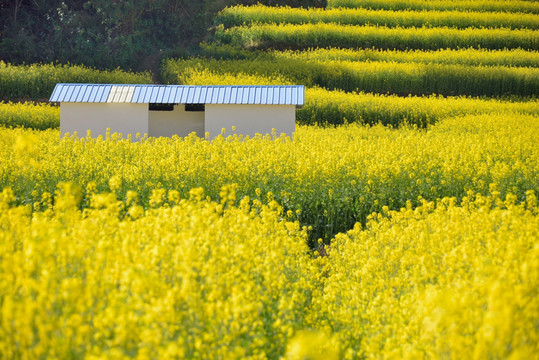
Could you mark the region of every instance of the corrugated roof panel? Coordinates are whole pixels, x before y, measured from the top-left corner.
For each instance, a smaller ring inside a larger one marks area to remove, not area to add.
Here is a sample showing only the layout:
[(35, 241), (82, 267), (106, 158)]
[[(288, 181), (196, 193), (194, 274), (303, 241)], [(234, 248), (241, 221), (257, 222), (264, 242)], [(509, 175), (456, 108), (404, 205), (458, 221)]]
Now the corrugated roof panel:
[(61, 84), (57, 84), (55, 87), (55, 90), (54, 88), (53, 93), (50, 98), (49, 101), (54, 102), (58, 101), (58, 99), (62, 97), (62, 93), (65, 92), (65, 86), (64, 88)]
[(82, 87), (80, 86), (75, 86), (72, 95), (73, 102), (74, 100), (75, 102), (80, 92)]
[(81, 89), (76, 99), (77, 102), (88, 102), (87, 99), (91, 92), (92, 88), (92, 86), (87, 86), (85, 87), (81, 87)]
[(140, 89), (140, 93), (137, 100), (138, 103), (147, 103), (146, 100), (146, 96), (147, 98), (148, 92), (152, 89), (148, 87), (139, 87)]
[(126, 97), (125, 102), (129, 102), (130, 104), (132, 102), (132, 98), (135, 90), (135, 87), (133, 86), (129, 86), (128, 89)]
[(155, 87), (151, 87), (150, 92), (149, 98), (148, 102), (151, 103), (156, 103), (157, 101), (159, 90), (159, 86), (153, 86)]
[(235, 104), (237, 103), (238, 89), (237, 87), (231, 87), (229, 96), (228, 101), (231, 104)]
[(217, 104), (224, 104), (224, 99), (225, 91), (224, 87), (220, 86), (218, 88), (218, 97)]
[(76, 101), (79, 102), (88, 102), (89, 97), (94, 87), (95, 86), (89, 86), (85, 87), (81, 87), (81, 90), (78, 95)]
[(272, 87), (268, 87), (263, 89), (262, 104), (269, 104), (271, 103), (271, 99), (273, 95), (273, 89)]
[(171, 87), (168, 96), (169, 103), (173, 104), (177, 103), (176, 99), (177, 91), (178, 93), (178, 88), (176, 87)]
[(292, 104), (300, 106), (304, 104), (304, 86), (198, 86), (176, 85), (130, 85), (90, 84), (57, 84), (51, 96), (49, 101), (60, 102), (115, 102), (138, 103), (187, 103), (230, 104)]
[(176, 103), (185, 103), (187, 98), (187, 92), (188, 88), (186, 86), (182, 86), (181, 89), (178, 94), (176, 98)]
[(167, 103), (167, 100), (169, 99), (165, 99), (164, 95), (166, 88), (166, 86), (160, 86), (159, 89), (155, 103)]
[(104, 88), (104, 86), (101, 86), (97, 85), (93, 94), (89, 97), (88, 102), (100, 102), (103, 94)]
[(189, 104), (193, 103), (194, 93), (194, 88), (190, 86), (187, 88), (186, 99), (186, 103), (190, 103)]
[[(112, 87), (110, 86), (103, 86), (101, 87), (100, 88), (100, 95), (99, 102), (106, 102), (107, 99), (110, 93)], [(98, 95), (99, 97), (99, 92)]]
[(208, 91), (208, 87), (205, 86), (200, 88), (200, 92), (197, 103), (204, 104), (205, 104), (206, 99), (206, 95)]
[(255, 91), (254, 98), (254, 104), (261, 104), (261, 87), (256, 87), (254, 93)]
[(255, 104), (255, 95), (256, 89), (259, 87), (255, 87), (251, 89), (248, 92), (248, 103), (251, 104)]
[(115, 98), (118, 100), (115, 102), (124, 103), (131, 103), (134, 91), (134, 87), (132, 86), (121, 86), (117, 88), (117, 93)]
[(163, 94), (163, 102), (170, 104), (174, 102), (170, 101), (171, 99), (171, 92), (172, 88), (170, 87), (165, 87)]
[(74, 92), (76, 88), (76, 86), (75, 85), (72, 85), (68, 86), (68, 89), (66, 94), (66, 98), (70, 99), (68, 100), (71, 101), (72, 101), (72, 97)]
[(66, 98), (67, 93), (69, 89), (69, 87), (64, 84), (58, 84), (59, 87), (57, 95), (54, 99), (53, 101), (61, 101)]
[(147, 103), (152, 103), (152, 99), (154, 98), (156, 93), (157, 93), (158, 89), (157, 87), (148, 87), (146, 90), (146, 92), (144, 102)]
[(126, 99), (128, 94), (128, 88), (124, 86), (122, 86), (118, 88), (116, 97), (117, 97), (118, 100), (117, 101), (121, 103), (125, 102)]
[(223, 87), (224, 91), (223, 102), (225, 103), (229, 103), (231, 102), (232, 92), (232, 88), (230, 87)]
[(83, 100), (85, 102), (94, 102), (95, 96), (96, 98), (97, 92), (99, 87), (96, 85), (92, 86), (91, 86), (89, 91), (85, 94), (85, 96)]
[(75, 100), (77, 102), (87, 102), (83, 100), (87, 92), (89, 93), (91, 91), (91, 87), (87, 87), (81, 86), (78, 94)]
[(112, 86), (110, 89), (109, 94), (107, 98), (106, 102), (114, 102), (114, 99), (116, 95), (117, 89), (117, 87), (116, 86)]
[(148, 103), (152, 102), (150, 100), (152, 96), (153, 90), (154, 92), (155, 87), (144, 87), (144, 94), (142, 102), (144, 103)]
[(115, 99), (117, 96), (117, 86), (112, 86), (110, 90), (109, 95), (107, 98), (106, 102), (110, 103), (115, 102), (116, 102)]
[(200, 103), (200, 97), (201, 87), (197, 87), (199, 86), (195, 87), (194, 86), (194, 91), (193, 96), (192, 103)]
[(184, 86), (179, 86), (178, 89), (177, 93), (175, 97), (175, 103), (184, 103), (182, 100), (185, 95), (186, 91), (186, 87)]
[(243, 88), (244, 92), (243, 97), (244, 102), (242, 103), (247, 104), (253, 104), (255, 103), (251, 101), (252, 94), (253, 96), (253, 101), (254, 99), (254, 93), (255, 87), (245, 87)]
[(137, 103), (146, 103), (145, 99), (148, 91), (149, 91), (150, 88), (146, 87), (137, 87), (139, 90), (136, 100)]
[(125, 97), (126, 91), (126, 87), (122, 86), (116, 86), (116, 93), (114, 97), (114, 102), (120, 102), (118, 103), (124, 102), (126, 95)]
[(97, 94), (98, 86), (96, 85), (89, 87), (89, 91), (87, 91), (83, 99), (84, 102), (93, 102), (93, 100)]
[(206, 88), (206, 92), (204, 98), (205, 99), (202, 99), (204, 104), (210, 103), (213, 93), (213, 87), (209, 86), (207, 87)]
[(214, 86), (208, 86), (208, 90), (206, 96), (205, 103), (208, 104), (212, 104), (214, 103), (214, 99), (216, 99), (217, 95), (218, 92), (216, 87)]
[(288, 105), (292, 104), (292, 88), (288, 87), (287, 87), (283, 90), (285, 90), (285, 104)]
[(243, 88), (244, 87), (240, 86), (238, 87), (237, 88), (237, 92), (236, 97), (234, 101), (235, 104), (243, 104), (244, 99), (243, 95)]
[(291, 104), (297, 104), (298, 93), (298, 89), (296, 88), (291, 88), (291, 96), (290, 101), (291, 99)]
[(280, 94), (280, 89), (279, 87), (275, 87), (274, 86), (273, 91), (271, 102), (270, 104), (276, 105), (279, 104)]
[(53, 102), (55, 102), (57, 97), (57, 92), (58, 94), (61, 90), (61, 88), (60, 84), (56, 84), (50, 97), (50, 101)]
[(266, 87), (262, 87), (261, 90), (261, 95), (260, 104), (267, 104), (268, 92), (268, 88)]
[(279, 103), (282, 105), (289, 105), (286, 92), (287, 88), (288, 87), (281, 87), (280, 90), (280, 99)]
[(119, 101), (122, 103), (131, 103), (135, 88), (132, 86), (126, 86), (122, 88), (122, 89)]
[(134, 94), (133, 92), (132, 100), (130, 100), (134, 103), (139, 103), (139, 99), (141, 94), (141, 87), (135, 87)]
[(69, 85), (66, 93), (65, 97), (67, 100), (68, 101), (73, 101), (71, 97), (74, 91), (76, 86), (74, 85)]
[(147, 88), (145, 96), (145, 103), (153, 103), (153, 101), (155, 98), (158, 91), (158, 87), (153, 87), (153, 86)]
[(183, 89), (181, 96), (179, 100), (179, 103), (187, 103), (187, 102), (189, 95), (189, 86), (184, 86)]
[(279, 90), (279, 104), (281, 105), (285, 105), (286, 103), (286, 89), (284, 87), (280, 87)]
[(210, 104), (216, 104), (218, 103), (219, 95), (219, 87), (217, 86), (212, 86), (211, 89), (211, 97), (209, 97), (208, 102)]
[(208, 95), (211, 91), (211, 86), (204, 86), (203, 89), (200, 99), (200, 103), (206, 103), (208, 96)]

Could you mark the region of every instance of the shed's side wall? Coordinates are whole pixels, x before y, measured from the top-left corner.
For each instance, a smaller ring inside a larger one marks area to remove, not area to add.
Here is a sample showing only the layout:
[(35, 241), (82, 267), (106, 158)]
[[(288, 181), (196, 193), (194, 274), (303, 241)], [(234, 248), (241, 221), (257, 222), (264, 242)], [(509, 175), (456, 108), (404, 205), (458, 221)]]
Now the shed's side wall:
[(114, 103), (60, 103), (60, 128), (62, 136), (68, 133), (72, 134), (76, 131), (79, 137), (85, 137), (90, 129), (92, 137), (105, 136), (108, 127), (111, 133), (122, 133), (125, 138), (130, 133), (135, 142), (137, 133), (143, 135), (148, 133), (148, 104)]
[[(224, 127), (227, 135), (237, 133), (235, 134), (254, 136), (257, 132), (263, 135), (272, 133), (272, 129), (275, 129), (278, 136), (282, 133), (292, 136), (295, 131), (295, 125), (296, 105), (214, 105), (207, 104), (205, 118), (205, 131), (209, 132), (210, 138), (214, 138), (220, 134)], [(232, 129), (234, 125), (236, 129), (235, 133)]]
[(186, 112), (184, 104), (174, 105), (174, 111), (149, 111), (149, 136), (156, 137), (169, 137), (175, 135), (175, 134), (181, 137), (185, 137), (194, 131), (199, 137), (204, 137), (205, 133), (204, 122), (204, 112)]

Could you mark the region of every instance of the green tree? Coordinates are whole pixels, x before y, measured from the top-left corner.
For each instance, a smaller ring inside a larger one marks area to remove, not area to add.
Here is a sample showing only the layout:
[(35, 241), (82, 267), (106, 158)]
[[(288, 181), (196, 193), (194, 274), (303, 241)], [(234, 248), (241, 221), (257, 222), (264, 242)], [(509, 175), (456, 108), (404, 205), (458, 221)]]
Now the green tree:
[[(49, 62), (54, 61), (78, 63), (103, 68), (123, 67), (139, 70), (147, 68), (159, 63), (160, 55), (172, 51), (183, 51), (199, 44), (207, 35), (215, 14), (226, 6), (240, 3), (248, 5), (259, 1), (253, 0), (236, 1), (228, 0), (77, 0), (70, 1), (51, 0), (0, 0), (0, 59), (15, 63)], [(325, 6), (322, 0), (266, 0), (259, 2), (269, 5), (311, 6)]]

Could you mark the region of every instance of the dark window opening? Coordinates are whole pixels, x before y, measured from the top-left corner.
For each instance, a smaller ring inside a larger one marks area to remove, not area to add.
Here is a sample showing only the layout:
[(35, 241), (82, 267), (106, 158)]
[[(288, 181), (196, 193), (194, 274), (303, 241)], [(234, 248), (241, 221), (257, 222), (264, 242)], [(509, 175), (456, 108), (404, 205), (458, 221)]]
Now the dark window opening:
[(205, 104), (185, 104), (185, 111), (188, 112), (188, 111), (193, 112), (201, 112), (205, 111)]
[(173, 111), (174, 107), (174, 104), (160, 103), (150, 103), (149, 106), (149, 110), (152, 111)]

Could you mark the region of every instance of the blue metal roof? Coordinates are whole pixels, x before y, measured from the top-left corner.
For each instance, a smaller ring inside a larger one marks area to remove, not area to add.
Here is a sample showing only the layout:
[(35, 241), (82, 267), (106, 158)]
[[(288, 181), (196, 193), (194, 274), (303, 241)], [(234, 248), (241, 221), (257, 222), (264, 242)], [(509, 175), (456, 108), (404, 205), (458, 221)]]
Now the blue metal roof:
[(103, 84), (57, 84), (49, 100), (53, 102), (117, 103), (136, 103), (201, 104), (251, 104), (274, 105), (289, 105), (304, 106), (304, 85), (267, 85), (245, 86), (236, 85), (222, 86), (159, 85)]

